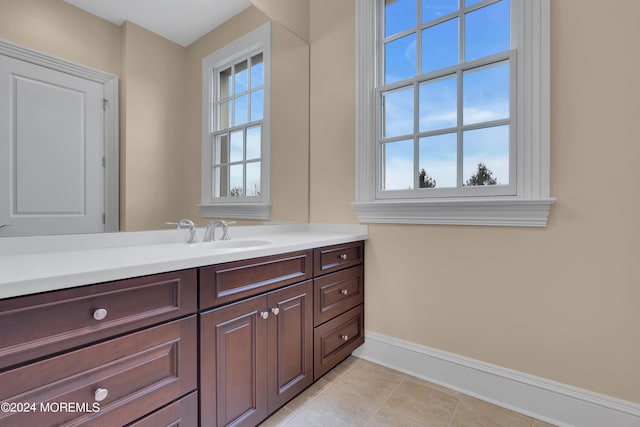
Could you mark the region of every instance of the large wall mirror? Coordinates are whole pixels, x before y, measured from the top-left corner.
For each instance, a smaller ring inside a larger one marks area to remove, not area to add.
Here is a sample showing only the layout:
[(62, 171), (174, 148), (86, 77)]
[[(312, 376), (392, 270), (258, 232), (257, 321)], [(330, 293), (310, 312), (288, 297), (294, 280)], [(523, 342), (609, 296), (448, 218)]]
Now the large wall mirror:
[[(201, 199), (202, 88), (202, 59), (236, 39), (271, 21), (272, 62), (271, 67), (271, 221), (307, 222), (309, 217), (309, 50), (308, 0), (252, 0), (248, 7), (186, 46), (168, 40), (132, 21), (117, 25), (60, 0), (0, 0), (0, 39), (30, 49), (117, 76), (119, 84), (119, 160), (118, 168), (119, 186), (117, 229), (123, 231), (163, 229), (165, 222), (189, 217), (202, 227), (211, 219), (202, 217), (199, 206)], [(39, 234), (46, 234), (12, 230), (12, 226), (0, 228), (0, 237)], [(56, 130), (48, 126), (40, 132), (45, 139)], [(0, 174), (8, 173), (5, 163), (0, 166)], [(47, 170), (45, 162), (36, 167)], [(0, 199), (0, 207), (9, 202)], [(8, 109), (0, 107), (0, 114)]]

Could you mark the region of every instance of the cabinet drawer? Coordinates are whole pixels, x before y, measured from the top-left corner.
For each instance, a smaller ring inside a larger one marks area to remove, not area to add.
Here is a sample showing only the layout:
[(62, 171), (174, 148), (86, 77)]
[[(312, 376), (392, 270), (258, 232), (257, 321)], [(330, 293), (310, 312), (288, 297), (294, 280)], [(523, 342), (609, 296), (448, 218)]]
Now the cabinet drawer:
[(364, 318), (363, 305), (360, 305), (314, 329), (314, 380), (316, 380), (347, 357), (357, 348), (364, 343)]
[(364, 261), (364, 243), (360, 241), (350, 243), (330, 246), (314, 249), (314, 275), (320, 275), (350, 267), (360, 264)]
[(3, 338), (0, 344), (0, 368), (6, 367), (139, 328), (193, 313), (197, 310), (197, 278), (195, 269), (142, 277), (4, 300), (0, 300), (0, 328), (3, 332)]
[(128, 427), (198, 427), (198, 393), (194, 392), (189, 395), (136, 422), (129, 425)]
[(262, 293), (283, 286), (311, 278), (312, 274), (312, 250), (308, 250), (232, 262), (206, 267), (200, 269), (200, 308), (204, 309)]
[[(197, 385), (197, 331), (196, 316), (148, 329), (15, 369), (0, 374), (0, 401), (35, 403), (37, 411), (27, 413), (0, 413), (0, 425), (10, 425), (14, 427), (73, 425), (109, 426), (124, 425), (196, 389)], [(64, 410), (62, 405), (72, 405), (72, 410)], [(100, 393), (104, 399), (98, 402)]]
[(346, 311), (364, 302), (364, 270), (362, 265), (323, 276), (314, 280), (314, 326), (317, 326)]

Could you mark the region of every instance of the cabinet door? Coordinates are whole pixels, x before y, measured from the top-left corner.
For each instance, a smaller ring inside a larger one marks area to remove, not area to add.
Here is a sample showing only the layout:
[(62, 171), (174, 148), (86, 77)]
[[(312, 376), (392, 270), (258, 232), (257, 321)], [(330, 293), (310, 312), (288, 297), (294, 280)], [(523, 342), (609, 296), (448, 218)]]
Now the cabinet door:
[(313, 319), (312, 282), (308, 281), (303, 283), (273, 292), (268, 295), (269, 319), (269, 349), (268, 356), (269, 366), (268, 375), (269, 391), (268, 402), (269, 412), (273, 412), (311, 384), (313, 380)]
[(260, 296), (203, 313), (200, 317), (201, 346), (200, 351), (201, 375), (201, 422), (203, 426), (254, 426), (267, 416), (267, 318), (267, 296)]

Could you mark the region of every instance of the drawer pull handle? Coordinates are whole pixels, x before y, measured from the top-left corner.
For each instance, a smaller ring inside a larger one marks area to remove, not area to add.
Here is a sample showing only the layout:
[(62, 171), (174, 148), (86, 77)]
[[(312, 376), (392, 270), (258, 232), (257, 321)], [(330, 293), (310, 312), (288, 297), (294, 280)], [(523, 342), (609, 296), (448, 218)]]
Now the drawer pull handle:
[(343, 260), (347, 260), (348, 256), (346, 253), (342, 253), (344, 254), (339, 255), (339, 258)]
[(265, 311), (260, 313), (260, 317), (262, 317), (262, 319), (268, 319), (269, 315), (269, 313)]
[(347, 335), (341, 335), (341, 339), (346, 342), (347, 341), (349, 340), (349, 336)]
[(348, 289), (342, 289), (341, 292), (342, 295), (347, 296), (349, 293)]
[(106, 309), (102, 308), (98, 309), (96, 309), (93, 314), (93, 318), (98, 321), (102, 320), (106, 318), (108, 313)]
[(94, 398), (96, 402), (100, 402), (106, 399), (108, 395), (108, 389), (103, 388), (99, 388), (95, 391)]
[(274, 313), (272, 314), (276, 316), (278, 315), (280, 311), (278, 307), (275, 307), (271, 309), (271, 312)]

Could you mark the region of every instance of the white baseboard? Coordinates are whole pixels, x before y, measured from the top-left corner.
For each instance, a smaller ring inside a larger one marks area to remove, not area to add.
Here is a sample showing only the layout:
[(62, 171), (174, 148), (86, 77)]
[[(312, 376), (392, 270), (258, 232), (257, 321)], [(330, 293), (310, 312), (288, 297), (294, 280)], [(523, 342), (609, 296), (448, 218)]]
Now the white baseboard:
[(365, 344), (354, 352), (356, 356), (426, 380), (520, 413), (563, 427), (640, 427), (640, 405), (494, 365), (443, 351), (423, 346), (369, 331), (365, 331)]

